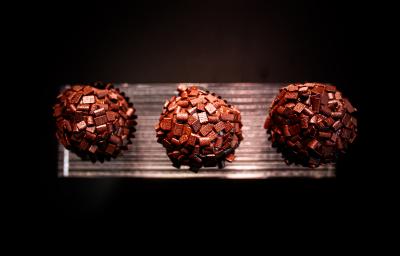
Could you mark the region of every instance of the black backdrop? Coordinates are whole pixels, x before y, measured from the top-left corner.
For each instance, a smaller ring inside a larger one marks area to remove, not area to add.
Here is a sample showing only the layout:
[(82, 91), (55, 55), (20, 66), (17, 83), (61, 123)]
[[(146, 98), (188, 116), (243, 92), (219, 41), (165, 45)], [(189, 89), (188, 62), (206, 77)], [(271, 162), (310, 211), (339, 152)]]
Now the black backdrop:
[[(187, 215), (195, 215), (197, 210), (233, 207), (237, 210), (250, 210), (274, 202), (297, 211), (306, 208), (303, 204), (321, 209), (325, 212), (334, 211), (342, 207), (342, 201), (357, 202), (365, 192), (361, 187), (367, 166), (373, 166), (371, 155), (368, 151), (367, 126), (363, 117), (371, 111), (370, 98), (365, 92), (374, 83), (369, 75), (372, 69), (370, 61), (374, 54), (370, 48), (375, 39), (370, 35), (376, 28), (371, 24), (371, 7), (318, 1), (280, 3), (265, 1), (166, 1), (149, 3), (81, 5), (67, 2), (43, 8), (35, 18), (34, 39), (34, 59), (41, 63), (38, 93), (41, 97), (40, 114), (41, 129), (38, 183), (39, 190), (36, 202), (50, 210), (45, 212), (52, 216), (91, 217), (106, 213), (130, 214), (144, 211), (150, 206), (164, 210), (179, 206), (185, 209), (189, 205), (196, 210)], [(285, 179), (259, 181), (214, 181), (210, 180), (178, 181), (115, 179), (56, 179), (56, 144), (51, 108), (59, 87), (67, 83), (99, 81), (119, 82), (294, 82), (317, 81), (335, 83), (359, 110), (360, 136), (348, 154), (337, 164), (337, 179), (323, 180)]]

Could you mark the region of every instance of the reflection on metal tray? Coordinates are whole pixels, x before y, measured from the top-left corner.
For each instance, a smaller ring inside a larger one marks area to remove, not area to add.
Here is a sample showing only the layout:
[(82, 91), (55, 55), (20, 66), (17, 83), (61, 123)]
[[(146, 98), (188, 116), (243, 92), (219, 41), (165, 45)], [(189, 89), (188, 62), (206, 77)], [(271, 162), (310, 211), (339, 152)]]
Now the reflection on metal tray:
[(218, 178), (259, 179), (275, 177), (301, 177), (318, 178), (335, 177), (335, 170), (334, 165), (327, 165), (312, 169), (291, 165), (286, 165), (282, 158), (271, 145), (263, 126), (269, 105), (282, 84), (234, 83), (206, 84), (193, 84), (207, 89), (221, 96), (231, 104), (237, 106), (242, 113), (243, 131), (244, 138), (239, 147), (235, 152), (236, 158), (234, 162), (226, 164), (225, 169), (211, 168), (202, 168), (198, 173), (194, 173), (184, 167), (177, 169), (173, 167), (162, 146), (156, 142), (154, 127), (158, 120), (164, 102), (176, 93), (176, 89), (179, 84), (172, 83), (164, 84), (117, 84), (116, 87), (124, 91), (134, 104), (138, 118), (136, 137), (129, 149), (117, 158), (105, 163), (93, 163), (89, 161), (83, 161), (74, 154), (64, 149), (61, 143), (58, 148), (58, 177), (126, 177), (149, 178)]

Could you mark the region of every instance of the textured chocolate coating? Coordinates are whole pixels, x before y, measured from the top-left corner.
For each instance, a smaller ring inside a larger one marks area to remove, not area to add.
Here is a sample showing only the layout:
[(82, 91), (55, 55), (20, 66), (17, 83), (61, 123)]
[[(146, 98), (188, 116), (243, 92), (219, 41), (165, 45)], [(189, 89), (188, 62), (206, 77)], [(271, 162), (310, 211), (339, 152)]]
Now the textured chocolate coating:
[(226, 160), (230, 162), (234, 160), (235, 149), (239, 146), (240, 142), (243, 138), (241, 128), (242, 127), (240, 111), (235, 107), (227, 104), (227, 102), (214, 94), (196, 87), (188, 87), (182, 85), (178, 87), (179, 96), (174, 96), (165, 102), (159, 121), (155, 126), (157, 141), (165, 147), (168, 156), (171, 160), (174, 166), (178, 168), (182, 165), (188, 165), (192, 171), (196, 171), (202, 167), (211, 167), (216, 166), (223, 168)]
[(59, 142), (63, 144), (65, 148), (75, 153), (83, 159), (89, 159), (94, 162), (99, 159), (100, 163), (113, 157), (117, 157), (121, 151), (127, 149), (127, 145), (131, 143), (131, 138), (134, 138), (136, 120), (135, 110), (132, 103), (129, 103), (129, 99), (119, 92), (119, 89), (115, 89), (112, 84), (104, 84), (99, 82), (87, 85), (75, 85), (61, 93), (57, 98), (57, 102), (54, 107), (54, 111), (53, 116), (55, 117), (57, 129), (56, 134)]
[(308, 83), (304, 84), (292, 84), (280, 89), (279, 93), (274, 100), (270, 108), (269, 114), (265, 122), (264, 127), (271, 136), (272, 146), (277, 148), (278, 152), (282, 152), (283, 157), (288, 164), (294, 163), (313, 168), (322, 164), (335, 162), (341, 154), (345, 153), (348, 147), (355, 139), (357, 135), (357, 119), (352, 115), (357, 111), (348, 100), (342, 97), (341, 93), (337, 90), (335, 86), (317, 83)]

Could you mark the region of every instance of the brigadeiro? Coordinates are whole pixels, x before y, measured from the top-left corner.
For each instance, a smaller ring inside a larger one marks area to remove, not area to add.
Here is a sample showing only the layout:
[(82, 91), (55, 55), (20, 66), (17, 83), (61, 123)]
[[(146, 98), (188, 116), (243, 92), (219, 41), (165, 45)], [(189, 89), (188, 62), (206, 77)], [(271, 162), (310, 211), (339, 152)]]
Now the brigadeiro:
[(57, 130), (56, 135), (59, 141), (69, 150), (75, 153), (83, 159), (91, 159), (94, 163), (97, 159), (101, 162), (118, 156), (122, 150), (126, 150), (131, 141), (134, 136), (136, 121), (135, 109), (127, 97), (110, 83), (106, 84), (99, 82), (91, 84), (74, 85), (62, 92), (57, 98), (57, 102), (54, 107), (54, 111), (53, 116), (55, 117)]
[(235, 107), (228, 104), (226, 100), (221, 99), (221, 97), (195, 86), (188, 87), (183, 84), (177, 87), (179, 95), (173, 97), (165, 102), (159, 121), (155, 126), (157, 141), (165, 147), (168, 156), (171, 160), (174, 166), (178, 168), (182, 165), (189, 166), (192, 171), (196, 171), (202, 167), (212, 167), (217, 166), (222, 169), (225, 164), (225, 160), (229, 162), (233, 161), (235, 157), (235, 150), (243, 139), (241, 127), (242, 127), (240, 111)]
[(313, 168), (323, 164), (335, 162), (341, 154), (345, 153), (348, 148), (349, 144), (353, 143), (357, 135), (357, 119), (353, 116), (357, 110), (352, 105), (333, 85), (317, 83), (306, 83), (304, 84), (292, 84), (280, 89), (279, 93), (273, 101), (271, 105), (269, 114), (265, 122), (264, 126), (272, 141), (272, 146), (277, 148), (282, 154), (285, 160), (289, 164), (293, 163)]

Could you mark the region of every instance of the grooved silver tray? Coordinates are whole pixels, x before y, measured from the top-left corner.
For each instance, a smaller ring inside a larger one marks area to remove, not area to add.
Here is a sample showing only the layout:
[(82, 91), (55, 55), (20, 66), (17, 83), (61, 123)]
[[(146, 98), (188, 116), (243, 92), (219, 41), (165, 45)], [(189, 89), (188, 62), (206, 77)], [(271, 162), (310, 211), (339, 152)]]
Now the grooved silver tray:
[(282, 158), (271, 145), (263, 126), (269, 106), (282, 84), (274, 83), (226, 83), (212, 84), (190, 83), (209, 90), (227, 100), (229, 104), (236, 105), (242, 113), (243, 131), (244, 138), (239, 147), (235, 152), (236, 158), (234, 162), (226, 164), (225, 169), (211, 168), (203, 168), (197, 173), (192, 173), (186, 166), (179, 169), (173, 167), (162, 146), (156, 142), (154, 126), (158, 121), (165, 100), (176, 94), (177, 83), (166, 83), (164, 84), (117, 84), (116, 87), (125, 92), (133, 103), (136, 110), (138, 124), (134, 139), (128, 150), (117, 158), (105, 163), (93, 163), (89, 161), (83, 161), (74, 154), (64, 149), (61, 143), (58, 148), (58, 177), (123, 177), (146, 178), (208, 178), (237, 179), (260, 179), (278, 177), (295, 177), (324, 178), (335, 177), (335, 165), (326, 165), (313, 169), (293, 165), (287, 166)]

